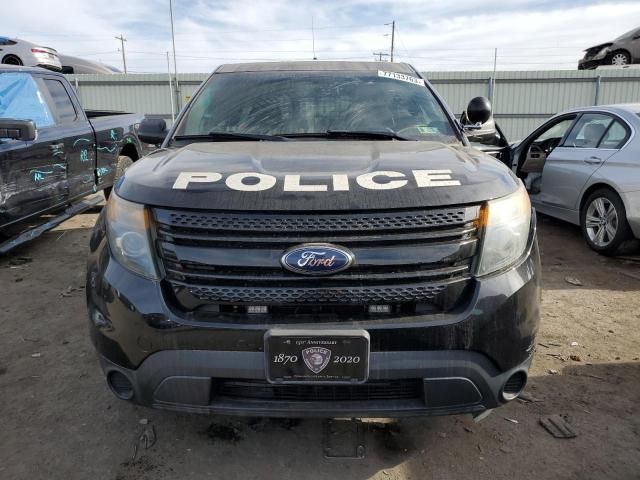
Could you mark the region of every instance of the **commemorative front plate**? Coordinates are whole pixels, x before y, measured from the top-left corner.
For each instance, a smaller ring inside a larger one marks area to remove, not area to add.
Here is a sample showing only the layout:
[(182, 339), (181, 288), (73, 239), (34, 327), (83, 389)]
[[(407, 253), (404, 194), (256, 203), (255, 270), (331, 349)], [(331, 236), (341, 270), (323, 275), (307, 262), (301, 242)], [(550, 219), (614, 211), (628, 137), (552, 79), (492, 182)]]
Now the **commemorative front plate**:
[(361, 383), (367, 381), (369, 369), (369, 334), (364, 330), (338, 330), (326, 331), (304, 330), (288, 330), (272, 329), (265, 334), (266, 376), (268, 381), (274, 383), (324, 383), (328, 384), (345, 383)]

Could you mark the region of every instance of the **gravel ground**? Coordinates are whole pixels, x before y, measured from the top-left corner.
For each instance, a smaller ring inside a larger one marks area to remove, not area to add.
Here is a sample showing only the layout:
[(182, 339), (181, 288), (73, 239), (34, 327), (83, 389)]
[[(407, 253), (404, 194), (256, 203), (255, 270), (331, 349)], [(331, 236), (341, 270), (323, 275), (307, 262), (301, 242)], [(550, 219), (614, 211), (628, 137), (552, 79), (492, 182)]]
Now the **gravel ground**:
[[(175, 414), (138, 407), (116, 399), (107, 388), (87, 334), (84, 294), (84, 272), (88, 238), (97, 214), (80, 215), (0, 261), (0, 479), (204, 479), (313, 479), (336, 478), (363, 479), (460, 479), (528, 478), (543, 479), (640, 479), (640, 259), (611, 259), (598, 256), (585, 246), (576, 227), (543, 217), (539, 225), (543, 258), (543, 320), (531, 378), (526, 392), (535, 402), (513, 401), (477, 425), (467, 416), (410, 419), (399, 421), (374, 421), (366, 424), (366, 458), (362, 460), (325, 460), (322, 455), (322, 420), (276, 421)], [(575, 439), (555, 439), (538, 424), (540, 416), (554, 414), (565, 415), (578, 435)], [(147, 450), (138, 438), (152, 426), (158, 440)], [(132, 461), (135, 443), (140, 445)]]

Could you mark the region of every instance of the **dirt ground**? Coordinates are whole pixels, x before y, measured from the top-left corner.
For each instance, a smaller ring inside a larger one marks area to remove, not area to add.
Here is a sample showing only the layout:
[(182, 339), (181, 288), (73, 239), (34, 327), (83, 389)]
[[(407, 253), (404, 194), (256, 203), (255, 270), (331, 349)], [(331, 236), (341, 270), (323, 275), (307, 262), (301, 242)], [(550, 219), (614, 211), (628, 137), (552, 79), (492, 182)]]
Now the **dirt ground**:
[[(524, 478), (547, 479), (640, 479), (640, 260), (602, 258), (585, 247), (577, 228), (548, 218), (540, 220), (540, 239), (543, 255), (543, 319), (531, 377), (526, 393), (537, 402), (513, 401), (476, 425), (468, 416), (409, 419), (390, 423), (372, 422), (366, 428), (366, 458), (361, 460), (325, 460), (322, 449), (323, 425), (321, 420), (277, 421), (175, 414), (138, 407), (116, 399), (107, 388), (87, 334), (84, 294), (84, 274), (88, 237), (97, 215), (93, 213), (76, 217), (0, 262), (0, 479), (200, 479), (209, 478), (240, 479), (397, 479)], [(575, 439), (555, 439), (538, 424), (540, 416), (564, 414), (578, 435)], [(152, 425), (158, 440), (148, 450), (138, 438)], [(571, 285), (565, 278), (579, 279), (583, 286)], [(133, 462), (134, 444), (140, 444)]]

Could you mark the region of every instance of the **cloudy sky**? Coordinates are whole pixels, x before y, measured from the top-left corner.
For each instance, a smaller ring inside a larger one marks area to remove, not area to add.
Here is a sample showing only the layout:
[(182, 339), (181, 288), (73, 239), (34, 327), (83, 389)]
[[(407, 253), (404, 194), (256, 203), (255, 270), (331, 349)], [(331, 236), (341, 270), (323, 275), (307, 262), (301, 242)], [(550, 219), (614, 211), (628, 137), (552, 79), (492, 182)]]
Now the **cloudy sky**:
[[(513, 0), (498, 6), (499, 2), (467, 0), (430, 1), (426, 0), (270, 0), (174, 0), (175, 37), (178, 72), (211, 72), (218, 64), (252, 60), (313, 59), (313, 39), (317, 59), (352, 59), (373, 60), (373, 52), (388, 53), (391, 43), (389, 22), (396, 20), (396, 60), (411, 62), (421, 70), (492, 70), (494, 49), (498, 49), (497, 70), (575, 69), (584, 48), (610, 40), (635, 27), (640, 27), (640, 1), (619, 1)], [(100, 61), (122, 68), (120, 42), (113, 37), (122, 34), (128, 39), (125, 46), (128, 68), (130, 72), (167, 72), (165, 51), (171, 51), (169, 0), (65, 0), (59, 3), (48, 0), (15, 0), (11, 6), (11, 13), (2, 16), (0, 35), (21, 38), (55, 48), (60, 52)]]

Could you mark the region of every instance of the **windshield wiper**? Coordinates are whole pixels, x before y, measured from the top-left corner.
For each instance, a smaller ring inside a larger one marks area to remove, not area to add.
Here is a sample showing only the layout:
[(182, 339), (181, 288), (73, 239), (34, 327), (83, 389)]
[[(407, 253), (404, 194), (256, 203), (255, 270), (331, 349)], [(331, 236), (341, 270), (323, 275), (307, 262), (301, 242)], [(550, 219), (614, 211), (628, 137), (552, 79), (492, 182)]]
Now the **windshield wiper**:
[(173, 138), (178, 141), (185, 140), (219, 141), (289, 141), (289, 139), (283, 136), (233, 132), (224, 132), (212, 131), (207, 134), (181, 135), (177, 135)]
[(324, 132), (310, 133), (301, 133), (283, 134), (283, 136), (290, 137), (303, 137), (326, 138), (365, 139), (398, 140), (407, 141), (411, 139), (402, 136), (390, 129), (386, 130), (333, 130), (331, 129)]
[(390, 128), (385, 130), (327, 130), (326, 133), (329, 136), (352, 138), (360, 138), (383, 139), (390, 139), (406, 141), (409, 139), (398, 134)]

